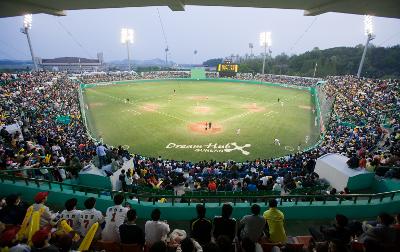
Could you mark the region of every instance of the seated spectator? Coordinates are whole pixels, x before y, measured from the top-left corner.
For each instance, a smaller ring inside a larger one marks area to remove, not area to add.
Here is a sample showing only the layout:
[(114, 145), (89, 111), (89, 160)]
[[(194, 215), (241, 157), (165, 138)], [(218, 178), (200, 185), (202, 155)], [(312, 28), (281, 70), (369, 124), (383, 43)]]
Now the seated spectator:
[(151, 247), (154, 244), (161, 241), (165, 241), (167, 237), (167, 235), (170, 231), (169, 225), (165, 222), (164, 221), (160, 221), (161, 214), (160, 210), (157, 208), (152, 211), (151, 216), (151, 220), (147, 221), (145, 224), (145, 241), (147, 245)]
[(368, 251), (395, 251), (396, 246), (398, 246), (400, 242), (398, 239), (398, 232), (391, 226), (394, 222), (394, 218), (386, 213), (381, 213), (378, 217), (378, 222), (376, 226), (369, 229), (360, 237), (360, 241), (364, 243), (364, 245)]
[(231, 239), (231, 238), (225, 235), (220, 235), (216, 240), (216, 242), (220, 250), (220, 251), (227, 252), (235, 252), (235, 246), (234, 248), (233, 243)]
[[(92, 197), (89, 198), (84, 201), (84, 205), (86, 209), (82, 211), (79, 220), (80, 224), (81, 222), (80, 229), (80, 234), (84, 237), (87, 233), (93, 224), (97, 222), (99, 223), (99, 225), (103, 224), (104, 222), (104, 218), (103, 214), (99, 211), (95, 209), (96, 199)], [(101, 230), (100, 225), (96, 233), (95, 238), (99, 238), (101, 234)]]
[(34, 202), (36, 202), (30, 207), (34, 208), (32, 210), (32, 212), (38, 211), (41, 213), (40, 216), (40, 226), (41, 228), (48, 225), (51, 225), (51, 222), (53, 218), (53, 214), (52, 214), (47, 206), (45, 206), (45, 204), (47, 200), (48, 192), (38, 192), (34, 198)]
[(18, 245), (17, 236), (18, 230), (19, 232), (19, 227), (15, 226), (11, 228), (7, 228), (7, 230), (5, 226), (1, 225), (0, 227), (0, 231), (1, 229), (5, 229), (1, 232), (0, 233), (0, 248), (11, 248)]
[(321, 226), (319, 231), (313, 228), (310, 228), (309, 230), (312, 236), (315, 240), (317, 242), (321, 242), (326, 241), (334, 243), (336, 246), (341, 247), (345, 246), (345, 245), (349, 244), (351, 237), (351, 232), (348, 226), (348, 220), (346, 216), (339, 214), (337, 214), (335, 218), (335, 224), (332, 226)]
[(251, 241), (256, 242), (264, 235), (263, 231), (265, 226), (265, 219), (261, 216), (260, 215), (261, 209), (259, 205), (255, 204), (254, 203), (251, 207), (251, 215), (247, 215), (242, 218), (239, 223), (238, 228), (239, 237), (242, 239), (248, 237)]
[[(242, 252), (263, 252), (263, 250), (259, 243), (255, 242), (251, 239), (247, 237), (246, 237), (242, 239), (240, 244)], [(272, 251), (271, 249), (271, 252), (276, 252), (280, 251), (279, 249), (279, 247), (277, 251), (275, 246)]]
[(51, 245), (50, 246), (49, 241), (51, 237), (51, 233), (46, 229), (40, 229), (42, 230), (38, 230), (32, 237), (32, 242), (33, 246), (32, 247), (31, 252), (58, 252), (59, 250), (58, 248), (53, 245)]
[(120, 237), (121, 244), (122, 243), (127, 244), (139, 244), (143, 246), (145, 242), (145, 235), (142, 229), (138, 226), (137, 226), (135, 222), (137, 217), (135, 209), (130, 209), (127, 213), (127, 222), (123, 224), (119, 227)]
[(233, 217), (232, 219), (231, 216), (233, 211), (233, 207), (229, 204), (224, 204), (222, 207), (222, 211), (221, 216), (218, 216), (214, 217), (213, 227), (214, 225), (213, 235), (216, 239), (221, 235), (225, 235), (229, 237), (231, 241), (232, 242), (235, 237), (236, 233), (236, 221)]
[(62, 211), (60, 215), (60, 219), (64, 219), (72, 229), (78, 231), (80, 228), (80, 224), (79, 220), (81, 215), (81, 211), (76, 209), (77, 203), (77, 199), (75, 198), (70, 198), (72, 199), (68, 199), (65, 203), (65, 207), (66, 209)]
[(201, 245), (203, 245), (211, 241), (211, 237), (212, 225), (210, 220), (206, 218), (205, 219), (206, 210), (205, 206), (201, 204), (197, 204), (196, 206), (197, 218), (192, 220), (191, 219), (190, 225), (191, 237), (197, 241)]
[(124, 222), (126, 218), (127, 211), (130, 210), (127, 208), (122, 206), (122, 205), (124, 198), (123, 194), (117, 194), (114, 196), (114, 200), (115, 206), (110, 207), (106, 210), (106, 214), (105, 221), (106, 222), (105, 227), (102, 232), (102, 240), (109, 241), (119, 242), (120, 237), (119, 234), (119, 226), (121, 226)]
[(188, 237), (187, 237), (181, 241), (179, 246), (177, 247), (176, 252), (201, 252), (203, 251), (201, 246), (195, 240)]
[(265, 211), (263, 215), (265, 219), (267, 222), (269, 230), (269, 239), (271, 242), (282, 243), (286, 242), (287, 239), (286, 234), (284, 228), (284, 215), (281, 211), (277, 209), (277, 204), (278, 204), (277, 200), (273, 199), (269, 201), (269, 210)]
[(0, 221), (6, 224), (19, 225), (21, 224), (24, 218), (27, 208), (26, 204), (22, 202), (20, 196), (16, 194), (12, 194), (8, 196), (7, 196), (5, 200), (6, 204), (0, 211)]
[(396, 230), (400, 230), (400, 213), (396, 215), (395, 218), (395, 224), (393, 224), (393, 228), (398, 229)]
[(73, 247), (74, 243), (74, 242), (73, 238), (75, 234), (75, 232), (71, 232), (70, 234), (64, 234), (57, 238), (55, 244), (59, 250), (61, 252), (72, 252), (71, 248)]
[(167, 252), (167, 247), (166, 243), (162, 241), (157, 241), (159, 242), (156, 242), (150, 247), (149, 252)]

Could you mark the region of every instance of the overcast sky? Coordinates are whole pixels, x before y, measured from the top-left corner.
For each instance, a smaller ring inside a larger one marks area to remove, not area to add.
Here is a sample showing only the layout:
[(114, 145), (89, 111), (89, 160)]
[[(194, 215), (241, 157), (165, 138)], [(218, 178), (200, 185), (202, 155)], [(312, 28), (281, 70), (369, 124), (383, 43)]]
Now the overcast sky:
[[(194, 60), (197, 64), (209, 58), (228, 56), (232, 54), (244, 55), (249, 52), (248, 43), (254, 43), (254, 54), (259, 54), (262, 50), (259, 44), (259, 32), (264, 31), (272, 31), (272, 54), (276, 55), (281, 53), (296, 54), (311, 50), (315, 47), (322, 49), (341, 46), (354, 46), (361, 43), (365, 43), (366, 38), (363, 29), (363, 16), (346, 14), (329, 13), (314, 17), (305, 17), (302, 10), (259, 9), (251, 8), (211, 7), (197, 7), (187, 6), (185, 12), (172, 12), (168, 7), (158, 7), (163, 22), (170, 52), (170, 59), (179, 63), (193, 63), (193, 53), (195, 49), (199, 52)], [(166, 46), (156, 8), (151, 6), (145, 8), (134, 8), (68, 11), (66, 17), (58, 17), (41, 14), (33, 15), (33, 26), (30, 32), (35, 54), (43, 58), (51, 58), (65, 56), (96, 57), (96, 52), (103, 52), (106, 61), (126, 59), (126, 47), (120, 44), (120, 29), (124, 27), (134, 28), (135, 32), (135, 42), (131, 47), (132, 59), (142, 59), (164, 58), (164, 50)], [(22, 25), (22, 17), (0, 18), (0, 59), (30, 59), (26, 38), (19, 30)], [(400, 19), (380, 18), (374, 18), (375, 45), (388, 46), (400, 44)]]

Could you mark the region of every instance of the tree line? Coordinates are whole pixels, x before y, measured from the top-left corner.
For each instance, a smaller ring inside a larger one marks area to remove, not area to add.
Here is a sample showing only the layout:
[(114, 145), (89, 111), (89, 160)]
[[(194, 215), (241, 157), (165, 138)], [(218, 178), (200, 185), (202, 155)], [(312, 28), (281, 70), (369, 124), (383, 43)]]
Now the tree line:
[[(283, 53), (274, 57), (267, 55), (266, 62), (266, 73), (287, 75), (291, 75), (313, 77), (315, 72), (315, 77), (324, 77), (330, 75), (356, 75), (364, 47), (362, 44), (355, 47), (339, 47), (321, 50), (317, 47), (310, 51), (297, 55), (288, 55)], [(400, 45), (389, 47), (377, 47), (371, 44), (367, 52), (362, 74), (361, 76), (375, 78), (400, 78)], [(262, 69), (262, 65), (263, 57), (259, 56), (253, 57), (247, 55), (244, 57), (235, 56), (234, 61), (239, 64), (239, 72), (248, 73), (260, 73)], [(202, 64), (209, 66), (215, 66), (223, 61), (221, 57), (217, 59), (210, 59)]]

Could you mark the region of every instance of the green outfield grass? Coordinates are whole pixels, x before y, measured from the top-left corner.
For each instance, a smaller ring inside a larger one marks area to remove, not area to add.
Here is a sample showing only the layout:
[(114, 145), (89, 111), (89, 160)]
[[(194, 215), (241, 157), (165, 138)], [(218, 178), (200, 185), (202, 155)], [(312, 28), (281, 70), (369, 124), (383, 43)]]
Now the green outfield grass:
[[(105, 143), (116, 146), (121, 145), (129, 146), (129, 151), (147, 156), (156, 157), (161, 156), (168, 159), (197, 161), (214, 159), (220, 161), (229, 159), (239, 161), (276, 157), (296, 152), (299, 146), (304, 149), (315, 144), (319, 136), (319, 130), (314, 124), (314, 120), (312, 96), (308, 91), (237, 82), (211, 82), (205, 81), (176, 80), (172, 81), (156, 81), (91, 87), (83, 90), (87, 120), (90, 131), (95, 138), (103, 138)], [(274, 138), (280, 139), (281, 146), (274, 145)], [(206, 129), (205, 122), (212, 122), (211, 128)], [(305, 140), (307, 135), (310, 139), (307, 144)], [(283, 101), (283, 105), (278, 102), (278, 98)]]

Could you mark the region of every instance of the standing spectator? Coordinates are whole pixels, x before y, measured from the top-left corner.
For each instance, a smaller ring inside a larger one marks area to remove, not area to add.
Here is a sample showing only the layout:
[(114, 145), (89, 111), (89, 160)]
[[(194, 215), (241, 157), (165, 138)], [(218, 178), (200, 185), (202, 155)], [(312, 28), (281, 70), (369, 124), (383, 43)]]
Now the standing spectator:
[(77, 201), (77, 199), (75, 198), (70, 198), (72, 199), (68, 199), (65, 203), (65, 207), (66, 209), (62, 211), (60, 215), (60, 219), (64, 219), (73, 230), (78, 231), (80, 227), (80, 225), (79, 218), (80, 220), (81, 211), (76, 209)]
[[(80, 218), (79, 220), (81, 225), (80, 226), (80, 234), (84, 237), (87, 233), (93, 224), (97, 222), (101, 225), (104, 221), (104, 217), (102, 213), (99, 211), (95, 209), (96, 199), (92, 197), (91, 197), (86, 200), (85, 199), (84, 205), (86, 209), (81, 212)], [(101, 232), (101, 228), (99, 227), (97, 230), (95, 237), (96, 238), (100, 237)]]
[(233, 217), (232, 219), (231, 216), (233, 211), (233, 207), (229, 204), (224, 204), (222, 207), (222, 211), (221, 216), (218, 216), (214, 217), (214, 221), (213, 224), (214, 228), (213, 235), (216, 240), (220, 235), (224, 235), (230, 238), (231, 243), (235, 237), (236, 233), (236, 221)]
[(122, 205), (124, 198), (123, 194), (118, 194), (114, 196), (114, 201), (115, 205), (107, 209), (105, 218), (106, 224), (104, 229), (102, 232), (102, 240), (109, 241), (119, 242), (120, 237), (119, 234), (119, 226), (121, 226), (124, 222), (126, 218), (127, 211), (130, 210), (127, 208), (122, 206)]
[(197, 218), (192, 220), (190, 223), (191, 237), (196, 240), (199, 244), (203, 246), (205, 244), (210, 242), (211, 240), (212, 223), (209, 219), (205, 218), (206, 210), (205, 206), (201, 204), (197, 204), (196, 207), (197, 214)]
[(260, 215), (261, 209), (259, 205), (254, 203), (251, 207), (251, 215), (247, 215), (242, 218), (239, 223), (239, 237), (242, 239), (246, 237), (247, 237), (252, 240), (250, 241), (256, 242), (263, 236), (263, 232), (265, 225), (265, 219), (261, 216)]
[(107, 148), (105, 147), (100, 143), (99, 143), (96, 149), (96, 153), (99, 159), (99, 168), (101, 169), (106, 163), (106, 154)]
[(147, 246), (151, 246), (156, 243), (162, 241), (166, 239), (167, 235), (170, 231), (169, 225), (164, 221), (160, 221), (161, 214), (160, 210), (157, 208), (152, 211), (151, 216), (151, 220), (147, 221), (145, 224), (145, 239)]
[(121, 187), (123, 191), (127, 191), (126, 188), (127, 190), (126, 185), (126, 178), (125, 171), (126, 170), (122, 169), (120, 174), (119, 176), (119, 180), (121, 184)]
[(144, 247), (145, 239), (145, 235), (142, 229), (138, 226), (137, 226), (135, 222), (137, 217), (136, 210), (134, 209), (130, 209), (127, 213), (127, 223), (123, 224), (119, 227), (120, 237), (121, 243), (126, 244), (139, 244)]
[(287, 239), (286, 234), (284, 228), (284, 215), (281, 211), (277, 209), (277, 204), (278, 204), (277, 200), (273, 199), (269, 201), (269, 210), (265, 211), (263, 215), (268, 224), (269, 230), (269, 238), (271, 242), (279, 242), (284, 243)]

